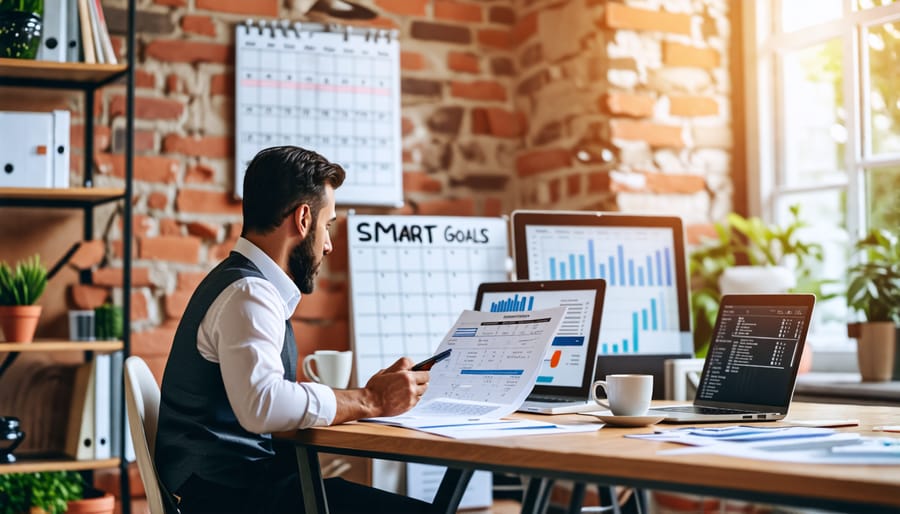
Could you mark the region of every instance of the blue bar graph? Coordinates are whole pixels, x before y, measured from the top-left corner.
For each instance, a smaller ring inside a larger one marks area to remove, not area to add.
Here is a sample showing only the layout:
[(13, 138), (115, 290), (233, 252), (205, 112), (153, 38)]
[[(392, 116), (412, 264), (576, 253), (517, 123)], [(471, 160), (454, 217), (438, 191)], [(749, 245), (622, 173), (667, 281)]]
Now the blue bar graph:
[(573, 279), (604, 278), (609, 286), (624, 286), (628, 287), (643, 286), (673, 286), (673, 268), (672, 251), (669, 247), (653, 250), (638, 250), (626, 249), (627, 244), (616, 244), (614, 249), (607, 245), (609, 252), (597, 252), (604, 248), (600, 243), (588, 238), (584, 252), (574, 252), (548, 257), (549, 279)]
[(664, 298), (661, 294), (659, 298), (649, 298), (649, 306), (640, 308), (631, 312), (630, 338), (624, 338), (617, 342), (605, 341), (601, 342), (601, 354), (618, 353), (640, 353), (642, 333), (648, 333), (664, 331), (668, 328), (665, 310)]
[(491, 302), (490, 312), (517, 312), (532, 311), (534, 303), (534, 296), (523, 296), (520, 298), (518, 294), (517, 294), (512, 297), (495, 302)]

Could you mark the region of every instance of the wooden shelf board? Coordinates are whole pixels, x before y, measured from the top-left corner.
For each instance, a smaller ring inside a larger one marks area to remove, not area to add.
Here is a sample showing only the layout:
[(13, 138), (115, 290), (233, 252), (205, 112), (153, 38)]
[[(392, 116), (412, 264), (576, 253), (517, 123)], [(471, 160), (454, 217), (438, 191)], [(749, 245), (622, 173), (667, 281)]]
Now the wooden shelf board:
[(0, 464), (0, 474), (15, 473), (58, 471), (64, 470), (71, 471), (77, 471), (97, 469), (113, 468), (119, 466), (120, 458), (93, 460), (76, 460), (61, 454), (44, 454), (14, 453), (18, 461), (11, 464)]
[(7, 199), (13, 200), (56, 201), (63, 201), (93, 203), (106, 201), (124, 196), (124, 189), (118, 188), (102, 188), (98, 187), (88, 188), (83, 187), (69, 188), (10, 188), (0, 188), (0, 200)]
[(43, 61), (20, 59), (0, 58), (0, 78), (35, 79), (51, 81), (78, 82), (87, 84), (104, 82), (114, 75), (127, 71), (127, 64), (96, 64)]
[(79, 341), (51, 340), (36, 340), (30, 343), (0, 343), (0, 352), (43, 352), (66, 351), (95, 351), (104, 353), (117, 351), (123, 349), (124, 345), (122, 341)]

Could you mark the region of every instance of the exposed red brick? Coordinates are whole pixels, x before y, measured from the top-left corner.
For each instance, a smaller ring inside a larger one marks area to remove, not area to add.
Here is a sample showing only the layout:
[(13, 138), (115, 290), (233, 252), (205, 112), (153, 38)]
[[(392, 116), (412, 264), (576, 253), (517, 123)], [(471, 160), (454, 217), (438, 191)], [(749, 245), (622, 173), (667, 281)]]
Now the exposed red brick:
[(233, 73), (220, 73), (212, 76), (210, 80), (210, 95), (225, 95), (230, 97), (234, 95), (235, 79)]
[(170, 350), (174, 337), (176, 329), (173, 327), (160, 326), (150, 330), (141, 332), (132, 332), (131, 339), (132, 353), (144, 356), (167, 356)]
[(551, 203), (555, 204), (559, 202), (561, 198), (561, 189), (562, 185), (560, 179), (553, 179), (548, 182), (549, 195)]
[[(147, 43), (145, 49), (145, 56), (149, 59), (154, 59), (165, 62), (171, 62), (194, 63), (207, 62), (225, 64), (231, 64), (233, 60), (233, 45), (208, 42), (154, 39)], [(248, 5), (254, 2), (247, 2)]]
[[(111, 128), (106, 125), (95, 125), (94, 132), (94, 152), (101, 152), (109, 150), (111, 139)], [(84, 143), (84, 125), (80, 124), (77, 125), (73, 124), (70, 127), (70, 147), (76, 149), (83, 149)], [(79, 160), (83, 156), (77, 156)]]
[(419, 203), (417, 214), (424, 215), (443, 215), (470, 216), (474, 215), (475, 206), (474, 205), (474, 198), (469, 197), (465, 198), (451, 198)]
[(109, 288), (83, 284), (72, 284), (70, 287), (70, 292), (72, 304), (76, 309), (87, 310), (91, 310), (104, 304), (109, 298)]
[(688, 174), (646, 173), (647, 182), (646, 186), (648, 190), (654, 193), (665, 193), (688, 194), (704, 191), (706, 187), (705, 179), (701, 176)]
[(406, 192), (418, 192), (439, 193), (442, 189), (442, 183), (434, 178), (423, 172), (403, 172), (403, 190)]
[(639, 94), (620, 92), (612, 92), (605, 95), (604, 102), (605, 106), (610, 113), (638, 117), (647, 117), (652, 116), (655, 100), (653, 96), (646, 94)]
[(538, 27), (538, 12), (534, 11), (517, 21), (512, 30), (512, 41), (517, 46), (529, 38), (537, 33)]
[(507, 92), (505, 87), (500, 83), (493, 81), (485, 81), (480, 81), (467, 82), (451, 81), (451, 95), (455, 97), (476, 100), (484, 100), (505, 101), (507, 98)]
[(483, 19), (482, 7), (476, 4), (451, 0), (435, 0), (434, 5), (434, 14), (435, 18), (440, 19), (467, 22), (481, 22)]
[(198, 222), (191, 222), (186, 225), (188, 233), (203, 239), (216, 240), (219, 232), (219, 226), (210, 223)]
[(182, 291), (188, 291), (193, 292), (204, 278), (206, 277), (207, 273), (203, 272), (183, 272), (178, 272), (178, 276), (176, 285), (176, 289)]
[(183, 7), (187, 6), (187, 0), (153, 0), (153, 4), (172, 7)]
[[(132, 233), (137, 236), (142, 236), (147, 235), (152, 225), (151, 221), (149, 216), (141, 214), (135, 214), (132, 218)], [(121, 229), (121, 222), (120, 224), (120, 231)]]
[(184, 32), (213, 37), (216, 37), (216, 27), (214, 21), (210, 16), (192, 15), (184, 15), (181, 21), (181, 27)]
[(228, 239), (237, 239), (241, 235), (242, 229), (242, 223), (238, 222), (234, 222), (229, 225), (228, 232)]
[(427, 61), (424, 55), (418, 52), (406, 51), (401, 51), (400, 60), (401, 69), (412, 71), (421, 70), (427, 68)]
[(406, 117), (402, 117), (401, 121), (402, 131), (402, 136), (406, 136), (412, 133), (415, 127), (414, 123), (410, 119)]
[[(181, 117), (185, 110), (185, 105), (180, 101), (163, 98), (145, 97), (135, 97), (134, 114), (136, 118), (150, 120), (177, 120)], [(109, 108), (111, 117), (121, 116), (125, 114), (126, 108), (126, 97), (123, 95), (116, 95), (111, 98)]]
[(176, 199), (176, 209), (181, 212), (225, 214), (241, 214), (241, 202), (233, 198), (231, 194), (218, 191), (211, 191), (183, 188), (178, 191)]
[(566, 180), (567, 190), (567, 194), (570, 196), (576, 196), (580, 194), (581, 190), (581, 175), (569, 175)]
[(176, 290), (171, 293), (165, 295), (163, 303), (164, 305), (164, 311), (167, 318), (180, 319), (182, 316), (192, 295), (192, 291)]
[(609, 173), (605, 171), (595, 171), (588, 174), (588, 193), (609, 192), (611, 188), (611, 181)]
[(146, 296), (141, 291), (134, 291), (131, 295), (131, 303), (130, 307), (131, 317), (131, 321), (140, 321), (148, 319), (148, 305)]
[(398, 29), (400, 28), (396, 21), (387, 17), (379, 16), (369, 20), (355, 20), (353, 24), (357, 26), (373, 28), (392, 29)]
[(168, 197), (165, 193), (159, 192), (152, 192), (147, 195), (147, 207), (154, 209), (165, 209), (169, 202)]
[(483, 211), (482, 215), (490, 217), (497, 217), (502, 215), (506, 212), (503, 206), (503, 200), (500, 198), (494, 197), (490, 197), (485, 199), (483, 207)]
[(152, 156), (134, 156), (134, 179), (148, 182), (171, 183), (175, 181), (176, 174), (180, 166), (180, 161), (166, 157)]
[(102, 153), (97, 153), (94, 157), (94, 163), (100, 173), (118, 177), (124, 177), (124, 155), (120, 154)]
[[(319, 350), (325, 349), (342, 351), (350, 349), (350, 335), (348, 322), (341, 320), (328, 323), (315, 323), (299, 320), (292, 320), (292, 324), (296, 337), (298, 352), (298, 361), (302, 360), (305, 356)], [(298, 380), (305, 381), (310, 380), (302, 374), (302, 366), (298, 366)]]
[(711, 224), (688, 224), (685, 228), (686, 232), (687, 242), (690, 245), (696, 245), (702, 243), (708, 239), (714, 239), (718, 237), (715, 225), (710, 223)]
[(465, 52), (449, 51), (447, 57), (447, 65), (450, 70), (454, 71), (472, 73), (480, 73), (480, 66), (479, 57), (473, 53)]
[(571, 155), (569, 150), (560, 148), (536, 150), (519, 155), (516, 161), (517, 174), (521, 177), (526, 177), (561, 168), (565, 168), (571, 165)]
[(276, 17), (279, 13), (279, 0), (255, 0), (251, 1), (245, 0), (196, 0), (196, 9), (201, 10), (208, 10), (234, 14), (249, 15), (253, 15), (265, 17)]
[(430, 0), (375, 0), (376, 5), (380, 10), (400, 15), (415, 16), (426, 16), (426, 6)]
[(189, 168), (186, 173), (185, 178), (185, 183), (211, 183), (214, 181), (215, 173), (215, 169), (208, 165), (200, 163)]
[(201, 241), (199, 238), (188, 236), (159, 236), (157, 237), (144, 237), (138, 239), (139, 253), (139, 258), (196, 264), (200, 262), (200, 253)]
[(152, 151), (156, 149), (155, 131), (145, 130), (135, 130), (133, 143), (134, 145), (134, 151), (139, 153), (142, 152)]
[(672, 95), (670, 98), (670, 114), (677, 116), (714, 116), (719, 114), (719, 106), (715, 99), (707, 96), (691, 95)]
[(183, 235), (182, 226), (175, 219), (171, 218), (163, 218), (159, 220), (159, 225), (158, 229), (159, 235), (166, 236), (179, 236)]
[(227, 257), (232, 250), (237, 240), (227, 240), (221, 243), (211, 246), (208, 252), (208, 261), (211, 263), (218, 263)]
[(135, 88), (148, 88), (152, 89), (156, 87), (156, 75), (152, 72), (147, 71), (142, 69), (135, 69)]
[(340, 320), (348, 319), (349, 303), (348, 293), (346, 287), (317, 287), (313, 293), (303, 296), (293, 316), (294, 319), (305, 319)]
[(502, 29), (482, 29), (477, 32), (477, 37), (478, 43), (482, 46), (490, 48), (496, 48), (506, 50), (513, 48), (513, 34), (510, 30)]
[(611, 129), (612, 137), (627, 140), (646, 141), (650, 146), (659, 147), (683, 147), (684, 143), (682, 135), (682, 128), (678, 126), (658, 124), (649, 122), (620, 119), (615, 119), (611, 121)]
[(163, 140), (163, 152), (168, 153), (179, 153), (190, 156), (217, 158), (228, 158), (232, 157), (233, 142), (233, 137), (225, 136), (207, 136), (203, 137), (185, 136), (174, 134), (167, 134)]
[(499, 108), (477, 108), (472, 110), (472, 132), (475, 134), (489, 134), (497, 137), (512, 138), (522, 137), (527, 129), (527, 122), (524, 114), (518, 111), (509, 111)]
[(181, 92), (182, 90), (180, 77), (176, 73), (171, 73), (166, 76), (165, 87), (166, 92), (170, 94), (177, 93)]
[(100, 264), (105, 255), (106, 248), (105, 241), (98, 239), (92, 240), (82, 241), (78, 248), (69, 260), (69, 264), (80, 270), (86, 270), (94, 267)]
[[(92, 284), (99, 286), (116, 287), (122, 287), (124, 282), (123, 270), (119, 268), (104, 267), (93, 271), (91, 275)], [(153, 285), (150, 279), (149, 269), (145, 267), (132, 267), (131, 283), (133, 287), (149, 287)]]
[(663, 63), (665, 66), (682, 67), (696, 67), (708, 69), (712, 69), (720, 66), (720, 56), (719, 52), (711, 48), (700, 48), (667, 41), (663, 41)]
[(621, 4), (609, 2), (606, 6), (605, 13), (605, 22), (607, 27), (615, 29), (627, 29), (653, 31), (691, 35), (691, 15), (644, 9), (633, 8)]

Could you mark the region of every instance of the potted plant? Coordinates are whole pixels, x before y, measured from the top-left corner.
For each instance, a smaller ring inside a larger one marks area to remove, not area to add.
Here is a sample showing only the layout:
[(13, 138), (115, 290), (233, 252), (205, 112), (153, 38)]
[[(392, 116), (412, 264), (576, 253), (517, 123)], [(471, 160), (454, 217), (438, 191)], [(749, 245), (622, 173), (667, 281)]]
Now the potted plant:
[(43, 0), (0, 0), (0, 57), (12, 58), (35, 59), (41, 43), (42, 27), (42, 21), (44, 6)]
[[(706, 241), (690, 253), (689, 265), (691, 280), (691, 302), (695, 353), (697, 357), (705, 357), (716, 319), (722, 294), (729, 292), (769, 292), (786, 291), (815, 293), (821, 300), (832, 296), (822, 293), (821, 286), (829, 281), (814, 279), (812, 265), (823, 260), (823, 250), (820, 244), (805, 242), (799, 239), (798, 232), (807, 225), (800, 217), (800, 205), (794, 205), (789, 208), (792, 217), (786, 226), (770, 225), (756, 217), (747, 218), (735, 213), (729, 214), (724, 223), (715, 223), (717, 238)], [(801, 369), (808, 369), (809, 353), (806, 363), (801, 364)]]
[(866, 321), (848, 324), (848, 335), (857, 339), (858, 346), (857, 351), (859, 366), (863, 381), (888, 381), (895, 375), (894, 370), (897, 357), (897, 327), (900, 322), (900, 236), (885, 229), (873, 229), (862, 239), (857, 242), (854, 248), (858, 262), (848, 269), (847, 305), (862, 316)]
[(4, 262), (0, 263), (0, 323), (6, 342), (32, 342), (41, 310), (41, 306), (34, 304), (43, 293), (47, 283), (47, 269), (41, 264), (38, 254), (19, 262), (13, 267)]
[(85, 485), (81, 475), (72, 471), (49, 471), (51, 472), (13, 473), (0, 475), (0, 514), (34, 514), (38, 513), (55, 514), (66, 513), (70, 514), (87, 513), (96, 514), (113, 513), (116, 498), (109, 494)]

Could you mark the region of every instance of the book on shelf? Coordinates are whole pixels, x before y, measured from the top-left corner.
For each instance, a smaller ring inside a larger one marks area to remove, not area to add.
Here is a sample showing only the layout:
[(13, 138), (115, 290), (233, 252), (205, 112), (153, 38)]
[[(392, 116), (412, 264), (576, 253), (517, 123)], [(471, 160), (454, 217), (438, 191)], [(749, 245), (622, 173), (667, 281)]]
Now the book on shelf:
[(93, 361), (78, 366), (72, 390), (72, 398), (67, 429), (65, 453), (76, 460), (90, 460), (94, 458), (94, 412), (95, 366)]
[(81, 39), (84, 55), (84, 62), (88, 63), (111, 64), (117, 64), (117, 60), (111, 40), (100, 0), (66, 0), (70, 2), (77, 2), (77, 9), (79, 21)]

